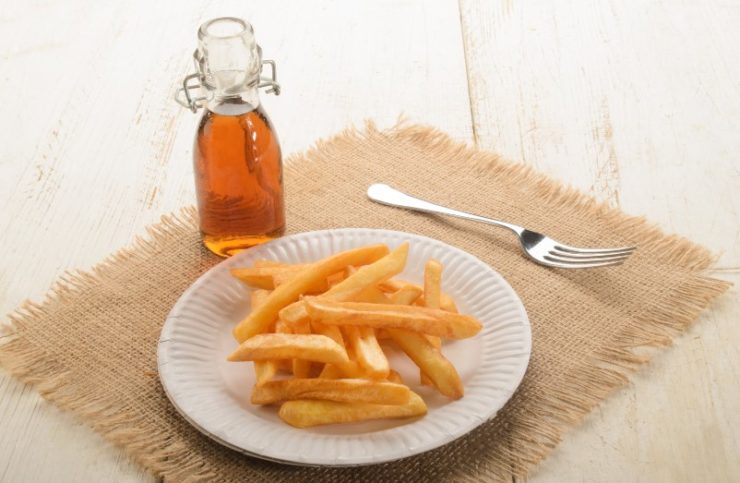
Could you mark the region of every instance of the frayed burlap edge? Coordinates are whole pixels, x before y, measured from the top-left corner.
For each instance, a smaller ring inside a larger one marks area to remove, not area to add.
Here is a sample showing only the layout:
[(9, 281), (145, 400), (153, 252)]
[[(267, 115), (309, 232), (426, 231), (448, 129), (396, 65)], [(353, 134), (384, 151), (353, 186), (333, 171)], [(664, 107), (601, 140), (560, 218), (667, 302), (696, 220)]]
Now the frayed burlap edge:
[(78, 386), (67, 383), (71, 375), (54, 358), (40, 352), (39, 348), (23, 338), (24, 329), (33, 325), (34, 321), (46, 315), (45, 306), (57, 303), (62, 303), (87, 290), (94, 290), (98, 281), (116, 273), (120, 264), (135, 262), (145, 262), (159, 250), (159, 244), (173, 236), (189, 235), (198, 229), (197, 209), (188, 206), (178, 213), (163, 216), (159, 223), (148, 227), (146, 236), (136, 238), (131, 246), (120, 250), (93, 267), (89, 272), (68, 272), (54, 284), (41, 303), (27, 302), (8, 316), (14, 333), (9, 336), (9, 340), (0, 347), (0, 365), (24, 383), (34, 385), (40, 395), (60, 408), (78, 415), (80, 419), (113, 443), (122, 446), (134, 460), (158, 476), (179, 481), (212, 479), (216, 475), (207, 468), (207, 463), (187, 451), (177, 443), (163, 441), (161, 435), (137, 429), (148, 426), (145, 418), (124, 410), (117, 398), (101, 394), (93, 387), (88, 387), (86, 392), (80, 392)]
[[(481, 471), (489, 478), (502, 480), (512, 476), (523, 477), (558, 444), (567, 430), (578, 423), (611, 392), (626, 385), (630, 374), (650, 360), (650, 355), (638, 355), (635, 349), (670, 345), (672, 338), (682, 333), (712, 301), (730, 287), (732, 283), (703, 276), (701, 272), (710, 267), (714, 260), (708, 250), (676, 235), (666, 235), (656, 226), (639, 217), (629, 216), (571, 187), (567, 187), (527, 166), (504, 161), (498, 156), (453, 140), (446, 134), (428, 126), (410, 125), (401, 120), (395, 127), (381, 131), (371, 122), (366, 123), (365, 129), (349, 128), (329, 139), (319, 141), (307, 152), (291, 156), (286, 164), (286, 176), (300, 163), (311, 163), (348, 143), (362, 142), (372, 136), (422, 143), (428, 151), (441, 150), (454, 163), (464, 159), (464, 166), (494, 180), (505, 179), (507, 183), (524, 183), (549, 202), (576, 215), (598, 216), (630, 235), (630, 241), (645, 250), (655, 250), (657, 261), (693, 273), (696, 277), (676, 289), (671, 306), (658, 307), (627, 325), (616, 335), (613, 346), (599, 350), (558, 390), (532, 404), (531, 412), (513, 428), (507, 428), (518, 444), (489, 457)], [(189, 206), (176, 214), (164, 216), (160, 223), (147, 229), (148, 236), (136, 239), (131, 247), (120, 250), (87, 272), (67, 273), (55, 284), (41, 303), (27, 302), (8, 317), (16, 331), (0, 348), (0, 364), (21, 381), (35, 385), (41, 395), (61, 408), (73, 412), (112, 442), (124, 447), (135, 460), (159, 476), (176, 480), (206, 480), (215, 476), (207, 462), (190, 455), (177, 443), (162, 441), (161, 436), (135, 429), (143, 426), (141, 418), (121, 410), (119, 401), (93, 392), (71, 392), (65, 382), (69, 376), (52, 358), (39, 353), (39, 349), (23, 339), (23, 330), (45, 315), (45, 306), (70, 299), (74, 295), (94, 287), (98, 280), (116, 272), (120, 263), (143, 261), (155, 254), (162, 240), (197, 230), (197, 211)], [(461, 470), (455, 476), (461, 479), (471, 478)]]

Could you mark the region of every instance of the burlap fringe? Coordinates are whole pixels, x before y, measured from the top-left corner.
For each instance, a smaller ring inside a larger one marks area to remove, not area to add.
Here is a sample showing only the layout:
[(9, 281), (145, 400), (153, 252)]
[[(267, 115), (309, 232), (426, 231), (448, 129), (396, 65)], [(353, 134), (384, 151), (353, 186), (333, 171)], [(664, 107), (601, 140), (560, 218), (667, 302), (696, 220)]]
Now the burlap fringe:
[(177, 481), (206, 481), (216, 476), (199, 456), (189, 453), (179, 444), (172, 442), (162, 443), (161, 435), (135, 429), (148, 426), (145, 418), (135, 415), (121, 407), (120, 399), (102, 395), (93, 388), (87, 388), (81, 393), (77, 385), (68, 384), (71, 376), (54, 358), (39, 352), (39, 347), (22, 337), (25, 328), (33, 325), (35, 321), (48, 315), (44, 307), (50, 304), (63, 303), (75, 295), (94, 288), (111, 273), (115, 273), (119, 264), (130, 262), (144, 262), (161, 250), (161, 243), (175, 235), (191, 235), (198, 227), (197, 210), (193, 207), (186, 207), (176, 214), (163, 216), (158, 224), (147, 227), (147, 237), (137, 237), (130, 247), (119, 250), (94, 267), (88, 272), (67, 272), (52, 287), (41, 304), (28, 301), (8, 316), (15, 333), (0, 348), (0, 364), (13, 375), (25, 383), (34, 385), (42, 397), (58, 406), (75, 414), (110, 441), (125, 448), (134, 461), (149, 469), (159, 476)]
[[(517, 445), (502, 446), (500, 452), (482, 464), (488, 478), (503, 481), (514, 477), (523, 477), (559, 443), (565, 431), (580, 421), (611, 392), (626, 385), (629, 375), (650, 359), (650, 355), (637, 355), (634, 349), (669, 345), (673, 337), (683, 332), (707, 305), (731, 286), (729, 282), (703, 277), (697, 273), (711, 266), (713, 258), (706, 249), (678, 236), (668, 236), (642, 218), (629, 216), (571, 187), (566, 187), (527, 166), (506, 162), (498, 156), (453, 140), (446, 134), (431, 127), (414, 125), (400, 121), (395, 127), (381, 131), (371, 122), (367, 122), (364, 130), (350, 128), (327, 140), (319, 140), (309, 151), (289, 157), (286, 170), (288, 176), (297, 162), (305, 163), (338, 152), (339, 147), (348, 143), (361, 143), (369, 137), (381, 136), (392, 142), (397, 139), (422, 143), (429, 151), (442, 150), (447, 158), (494, 180), (505, 180), (509, 183), (525, 183), (549, 203), (571, 211), (574, 216), (587, 215), (603, 217), (631, 235), (631, 242), (645, 250), (651, 251), (659, 262), (678, 266), (697, 275), (695, 279), (676, 290), (674, 305), (653, 307), (646, 315), (628, 325), (615, 338), (616, 346), (592, 353), (592, 364), (586, 364), (559, 390), (540, 401), (527, 416), (518, 419), (517, 427), (506, 427), (509, 437)], [(0, 364), (23, 382), (35, 385), (41, 395), (61, 408), (75, 413), (113, 443), (123, 446), (135, 460), (161, 477), (178, 481), (197, 481), (213, 479), (215, 475), (206, 463), (174, 442), (161, 443), (161, 436), (135, 430), (146, 422), (122, 410), (120, 401), (92, 392), (73, 392), (67, 382), (70, 375), (23, 337), (11, 337), (0, 349)], [(131, 247), (120, 250), (87, 272), (67, 273), (53, 286), (42, 303), (27, 302), (9, 317), (18, 334), (46, 314), (44, 307), (48, 304), (65, 301), (73, 295), (92, 288), (116, 269), (118, 264), (130, 261), (144, 261), (157, 253), (163, 240), (175, 234), (190, 234), (197, 229), (197, 211), (189, 206), (176, 214), (162, 217), (161, 223), (147, 228), (148, 237), (137, 238)], [(469, 479), (462, 468), (455, 479)]]

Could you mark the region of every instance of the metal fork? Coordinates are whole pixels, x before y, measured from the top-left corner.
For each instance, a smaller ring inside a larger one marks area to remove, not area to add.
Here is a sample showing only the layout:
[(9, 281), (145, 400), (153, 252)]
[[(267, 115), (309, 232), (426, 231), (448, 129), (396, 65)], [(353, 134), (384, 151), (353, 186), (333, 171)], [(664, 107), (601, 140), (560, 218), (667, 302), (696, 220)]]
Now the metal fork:
[(370, 199), (381, 204), (429, 213), (447, 215), (507, 228), (518, 235), (523, 251), (528, 257), (536, 262), (546, 266), (562, 268), (589, 268), (613, 266), (622, 264), (634, 251), (637, 247), (603, 248), (582, 248), (567, 245), (541, 234), (513, 224), (476, 215), (452, 209), (410, 196), (385, 184), (373, 184), (368, 189), (367, 194)]

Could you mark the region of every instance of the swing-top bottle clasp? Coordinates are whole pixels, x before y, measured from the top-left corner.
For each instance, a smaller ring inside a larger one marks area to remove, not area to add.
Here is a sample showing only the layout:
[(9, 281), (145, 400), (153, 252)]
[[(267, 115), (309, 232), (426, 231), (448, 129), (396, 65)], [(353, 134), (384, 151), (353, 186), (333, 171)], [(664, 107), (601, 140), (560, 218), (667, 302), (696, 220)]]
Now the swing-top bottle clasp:
[[(181, 105), (195, 112), (213, 99), (226, 98), (257, 88), (267, 88), (266, 93), (279, 95), (281, 88), (277, 80), (276, 63), (272, 60), (262, 60), (262, 49), (254, 41), (253, 28), (246, 22), (238, 18), (226, 17), (212, 20), (202, 25), (199, 31), (199, 47), (193, 54), (195, 72), (183, 78), (182, 86), (175, 94), (175, 100)], [(263, 68), (266, 64), (271, 68), (269, 77), (262, 77)]]

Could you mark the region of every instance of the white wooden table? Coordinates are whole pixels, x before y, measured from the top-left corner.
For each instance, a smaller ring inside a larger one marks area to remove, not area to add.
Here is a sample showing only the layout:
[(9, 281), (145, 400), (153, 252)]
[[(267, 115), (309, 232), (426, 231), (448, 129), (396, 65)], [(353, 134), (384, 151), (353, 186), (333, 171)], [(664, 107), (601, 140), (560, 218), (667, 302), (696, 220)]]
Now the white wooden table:
[[(720, 255), (714, 276), (740, 282), (740, 9), (739, 1), (498, 1), (482, 0), (314, 2), (142, 1), (110, 2), (9, 2), (0, 0), (0, 94), (4, 111), (0, 121), (0, 312), (8, 313), (26, 298), (38, 299), (64, 270), (88, 267), (128, 242), (162, 214), (194, 202), (190, 147), (198, 118), (172, 102), (173, 89), (190, 69), (197, 25), (212, 16), (235, 15), (251, 20), (267, 57), (276, 59), (284, 93), (278, 98), (262, 96), (288, 154), (307, 147), (315, 140), (368, 117), (387, 127), (400, 115), (436, 126), (463, 140), (531, 165), (634, 214), (644, 214), (664, 228), (703, 243)], [(531, 477), (531, 481), (738, 481), (740, 477), (740, 376), (738, 288), (733, 289), (702, 316), (699, 322), (573, 431)], [(29, 388), (0, 372), (0, 481), (149, 481), (153, 478), (73, 417), (56, 410)]]

